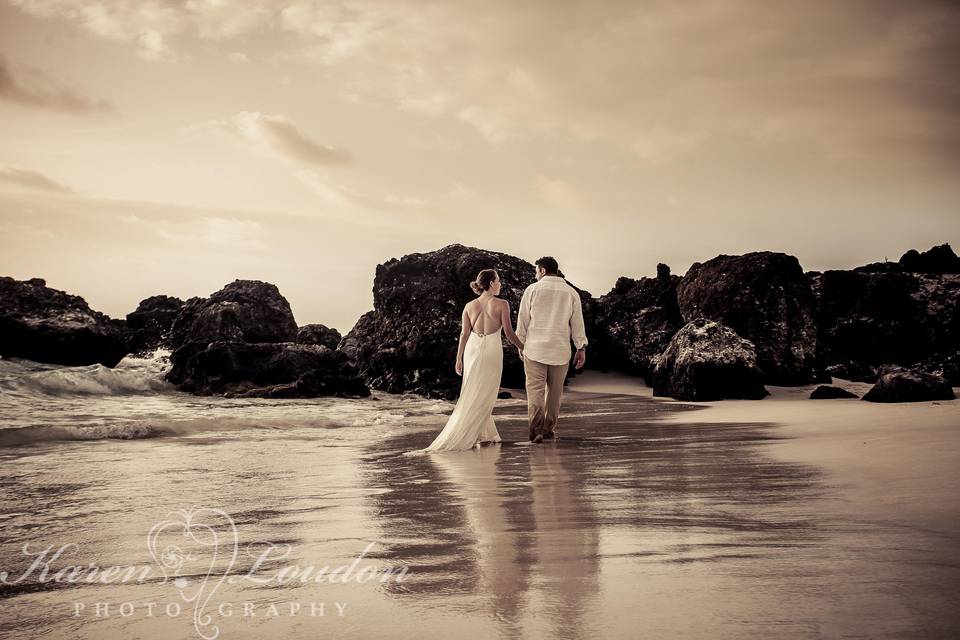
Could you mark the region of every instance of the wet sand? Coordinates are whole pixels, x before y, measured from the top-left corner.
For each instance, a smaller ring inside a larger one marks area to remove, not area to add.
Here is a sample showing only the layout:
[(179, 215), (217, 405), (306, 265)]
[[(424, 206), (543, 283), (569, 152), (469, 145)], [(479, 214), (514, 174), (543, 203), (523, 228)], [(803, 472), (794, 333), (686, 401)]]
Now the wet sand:
[[(802, 390), (774, 390), (773, 397), (755, 402), (685, 403), (656, 399), (636, 380), (592, 373), (577, 377), (566, 392), (558, 442), (527, 446), (523, 396), (499, 402), (494, 415), (505, 444), (468, 452), (411, 457), (401, 454), (427, 445), (445, 421), (445, 411), (405, 411), (402, 419), (367, 425), (214, 431), (148, 440), (57, 443), (5, 450), (0, 458), (4, 491), (0, 551), (4, 569), (24, 567), (19, 548), (23, 540), (79, 543), (78, 561), (146, 564), (145, 533), (169, 511), (207, 504), (233, 515), (241, 543), (264, 541), (290, 545), (290, 557), (263, 567), (349, 564), (370, 541), (376, 543), (364, 562), (409, 570), (402, 581), (359, 584), (222, 584), (211, 603), (254, 603), (254, 616), (212, 614), (223, 638), (293, 637), (544, 638), (819, 638), (824, 637), (951, 638), (960, 630), (954, 595), (960, 583), (960, 534), (956, 468), (960, 403), (883, 406), (855, 401), (807, 401)], [(74, 602), (174, 602), (178, 594), (167, 581), (140, 584), (5, 587), (0, 632), (4, 637), (200, 638), (189, 615), (74, 616)], [(289, 603), (327, 602), (324, 616), (282, 615)], [(399, 412), (400, 402), (381, 395), (383, 415)], [(230, 570), (239, 575), (253, 562), (248, 555)]]

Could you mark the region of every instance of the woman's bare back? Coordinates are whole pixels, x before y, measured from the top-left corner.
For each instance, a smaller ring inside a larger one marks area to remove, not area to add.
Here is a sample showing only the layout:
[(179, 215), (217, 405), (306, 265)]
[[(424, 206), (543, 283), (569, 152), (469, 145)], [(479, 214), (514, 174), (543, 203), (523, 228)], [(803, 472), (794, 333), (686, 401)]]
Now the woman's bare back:
[(496, 332), (502, 327), (500, 301), (497, 297), (491, 297), (485, 302), (479, 299), (470, 302), (467, 306), (467, 312), (471, 322), (472, 331), (481, 335), (485, 335)]

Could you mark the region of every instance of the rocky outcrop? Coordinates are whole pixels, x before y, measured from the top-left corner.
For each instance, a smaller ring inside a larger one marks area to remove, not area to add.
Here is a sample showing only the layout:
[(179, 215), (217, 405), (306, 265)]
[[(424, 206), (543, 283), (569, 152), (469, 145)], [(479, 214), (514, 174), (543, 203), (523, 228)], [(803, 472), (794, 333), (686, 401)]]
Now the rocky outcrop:
[[(201, 395), (226, 394), (265, 397), (312, 397), (326, 395), (357, 397), (369, 395), (369, 391), (343, 353), (323, 345), (297, 343), (298, 329), (289, 305), (275, 285), (259, 281), (237, 280), (207, 298), (192, 298), (185, 303), (172, 325), (170, 341), (175, 350), (171, 354), (171, 368), (165, 378), (185, 391)], [(309, 329), (301, 336), (305, 339), (321, 334)]]
[(171, 368), (165, 379), (175, 384), (183, 384), (185, 377), (184, 367), (189, 359), (209, 344), (218, 341), (261, 343), (294, 342), (297, 332), (297, 326), (288, 302), (280, 293), (275, 285), (260, 281), (236, 280), (207, 298), (194, 297), (187, 300), (172, 325), (170, 333), (171, 357)]
[(7, 277), (0, 277), (0, 356), (23, 358), (41, 362), (68, 365), (85, 365), (98, 363), (113, 368), (129, 352), (125, 340), (126, 330), (124, 321), (114, 319), (91, 309), (82, 297), (47, 287), (44, 279), (36, 278), (20, 281)]
[(678, 400), (705, 401), (725, 399), (759, 399), (769, 395), (762, 383), (762, 375), (757, 365), (757, 357), (754, 345), (723, 324), (703, 318), (698, 318), (683, 326), (671, 339), (667, 347), (656, 359), (652, 376), (654, 396), (671, 396)]
[(737, 256), (721, 255), (706, 262), (693, 264), (679, 284), (677, 291), (678, 304), (684, 320), (689, 321), (702, 317), (723, 323), (756, 345), (757, 362), (766, 383), (784, 385), (805, 384), (820, 378), (817, 366), (817, 329), (814, 313), (814, 300), (809, 283), (795, 257), (783, 253), (755, 252)]
[[(356, 364), (364, 379), (371, 387), (393, 393), (412, 392), (428, 396), (452, 399), (459, 393), (461, 379), (454, 371), (463, 306), (476, 297), (468, 286), (481, 269), (496, 268), (502, 281), (500, 297), (510, 302), (512, 323), (515, 327), (520, 298), (525, 288), (534, 281), (535, 269), (531, 263), (509, 255), (456, 244), (432, 252), (412, 254), (377, 265), (373, 288), (374, 309), (364, 314), (342, 341), (340, 348)], [(520, 388), (524, 386), (523, 367), (516, 350), (504, 340), (503, 386)]]
[(953, 386), (960, 386), (960, 349), (954, 348), (952, 349), (946, 349), (938, 353), (929, 356), (917, 362), (915, 366), (921, 370), (944, 378)]
[(892, 363), (943, 374), (957, 385), (956, 356), (960, 339), (960, 274), (928, 274), (893, 271), (858, 270), (813, 272), (807, 274), (817, 302), (818, 342), (819, 359), (834, 376), (872, 382), (880, 365)]
[(595, 333), (588, 335), (591, 341), (588, 350), (588, 366), (597, 369), (614, 369), (649, 378), (653, 367), (652, 361), (665, 349), (671, 338), (684, 323), (677, 301), (677, 288), (680, 278), (670, 274), (670, 268), (664, 264), (657, 264), (657, 277), (636, 279), (620, 277), (611, 291), (596, 301)]
[(332, 349), (337, 349), (342, 339), (340, 332), (333, 328), (330, 328), (322, 324), (309, 324), (300, 327), (297, 333), (295, 341), (299, 344), (309, 344), (322, 345)]
[(960, 259), (948, 244), (942, 244), (921, 253), (913, 249), (905, 253), (900, 259), (898, 265), (906, 272), (938, 274), (960, 274)]
[[(589, 291), (581, 289), (571, 282), (566, 282), (579, 294), (584, 322), (585, 333), (588, 339), (587, 358), (584, 368), (579, 370), (575, 369), (572, 363), (568, 368), (564, 384), (568, 384), (569, 380), (577, 375), (581, 374), (589, 368), (596, 369), (596, 337), (601, 334), (601, 320), (598, 316), (599, 312), (599, 305), (597, 299), (593, 297)], [(521, 378), (512, 378), (509, 386), (505, 381), (503, 385), (520, 388), (525, 387), (525, 375)], [(507, 343), (510, 350), (516, 355), (516, 349)], [(522, 363), (517, 356), (517, 363), (520, 367), (522, 372)], [(557, 274), (565, 278), (562, 270)], [(511, 313), (514, 307), (511, 303)]]
[(218, 341), (208, 344), (190, 357), (182, 368), (183, 375), (181, 389), (200, 395), (224, 394), (233, 396), (278, 398), (287, 397), (312, 397), (321, 396), (362, 397), (369, 396), (369, 390), (359, 377), (355, 369), (348, 364), (346, 355), (323, 346), (292, 343), (255, 343)]
[(954, 392), (947, 381), (943, 377), (916, 370), (898, 367), (885, 367), (876, 383), (863, 397), (865, 401), (886, 403), (930, 401), (941, 400), (951, 400), (955, 398)]
[(185, 304), (172, 325), (170, 338), (171, 346), (175, 349), (189, 342), (237, 341), (254, 343), (265, 342), (291, 342), (295, 340), (298, 330), (289, 303), (280, 293), (276, 285), (256, 280), (241, 280), (237, 279), (207, 298), (190, 298)]
[(847, 380), (863, 382), (873, 382), (877, 379), (876, 367), (847, 360), (842, 362), (828, 365), (824, 369), (826, 373), (831, 379), (836, 378)]
[(820, 385), (809, 396), (810, 399), (835, 399), (858, 398), (856, 394), (850, 392), (840, 387), (824, 385)]
[(165, 295), (157, 295), (145, 299), (140, 302), (136, 310), (126, 315), (126, 323), (129, 333), (127, 338), (129, 350), (133, 353), (143, 353), (168, 344), (170, 330), (184, 303), (181, 299)]

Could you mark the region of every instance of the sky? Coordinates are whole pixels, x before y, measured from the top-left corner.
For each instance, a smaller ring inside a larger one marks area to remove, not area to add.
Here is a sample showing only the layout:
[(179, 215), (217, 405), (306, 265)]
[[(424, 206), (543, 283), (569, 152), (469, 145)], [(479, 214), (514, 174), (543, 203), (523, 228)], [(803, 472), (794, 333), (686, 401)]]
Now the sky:
[(654, 275), (659, 261), (681, 274), (695, 261), (758, 250), (783, 251), (797, 256), (805, 269), (847, 268), (946, 242), (960, 243), (960, 2), (921, 0), (740, 0), (638, 1), (501, 0), (263, 1), (251, 0), (0, 0), (0, 275), (43, 278), (53, 287), (83, 296), (94, 309), (121, 318), (149, 295), (206, 296), (236, 278), (272, 281), (288, 299), (299, 324), (319, 322), (346, 332), (371, 305), (375, 266), (391, 258), (459, 243), (534, 259), (553, 254), (570, 281), (598, 296), (610, 290), (618, 277)]

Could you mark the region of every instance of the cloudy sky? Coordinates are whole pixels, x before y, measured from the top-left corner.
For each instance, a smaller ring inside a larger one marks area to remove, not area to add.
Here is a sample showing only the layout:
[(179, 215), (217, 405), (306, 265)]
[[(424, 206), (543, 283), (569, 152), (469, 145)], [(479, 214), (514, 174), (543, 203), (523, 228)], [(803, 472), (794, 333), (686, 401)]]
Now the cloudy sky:
[(120, 318), (150, 294), (207, 295), (237, 277), (275, 282), (290, 301), (299, 324), (318, 321), (346, 331), (372, 303), (371, 284), (377, 262), (458, 242), (528, 258), (554, 254), (571, 280), (599, 296), (621, 275), (652, 275), (659, 260), (681, 275), (692, 262), (723, 254), (765, 249), (792, 252), (807, 269), (848, 267), (947, 241), (960, 245), (960, 4), (953, 2), (882, 0), (501, 1), (143, 0), (0, 0), (0, 275), (46, 278), (49, 285), (82, 295), (95, 308)]

